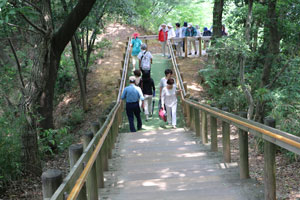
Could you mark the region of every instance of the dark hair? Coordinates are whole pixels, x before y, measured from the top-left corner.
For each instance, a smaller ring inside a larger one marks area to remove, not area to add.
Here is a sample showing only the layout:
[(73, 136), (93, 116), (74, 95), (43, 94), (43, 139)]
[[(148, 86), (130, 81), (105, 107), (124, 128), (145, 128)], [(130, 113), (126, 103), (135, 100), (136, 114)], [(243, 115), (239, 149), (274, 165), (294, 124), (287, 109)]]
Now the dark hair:
[(170, 69), (166, 69), (165, 72), (166, 77), (168, 74), (173, 74), (172, 70)]
[(175, 23), (176, 27), (180, 27), (180, 23), (176, 23), (176, 25)]
[(149, 79), (150, 77), (150, 72), (146, 71), (142, 74), (142, 79)]
[(184, 22), (183, 26), (186, 27), (187, 27), (188, 23), (186, 22)]
[(134, 75), (138, 77), (142, 76), (141, 75), (141, 71), (137, 69), (134, 71)]
[(167, 81), (168, 86), (169, 85), (173, 85), (174, 83), (174, 79), (173, 78), (169, 78)]

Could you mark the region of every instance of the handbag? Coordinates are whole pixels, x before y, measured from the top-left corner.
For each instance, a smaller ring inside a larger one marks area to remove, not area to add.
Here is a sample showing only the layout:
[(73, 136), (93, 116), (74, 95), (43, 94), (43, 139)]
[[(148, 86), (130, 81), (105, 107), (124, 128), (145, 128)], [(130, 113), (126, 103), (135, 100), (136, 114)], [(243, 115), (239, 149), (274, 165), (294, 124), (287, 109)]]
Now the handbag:
[(165, 123), (167, 120), (166, 113), (164, 109), (161, 108), (159, 111), (159, 118), (163, 120)]

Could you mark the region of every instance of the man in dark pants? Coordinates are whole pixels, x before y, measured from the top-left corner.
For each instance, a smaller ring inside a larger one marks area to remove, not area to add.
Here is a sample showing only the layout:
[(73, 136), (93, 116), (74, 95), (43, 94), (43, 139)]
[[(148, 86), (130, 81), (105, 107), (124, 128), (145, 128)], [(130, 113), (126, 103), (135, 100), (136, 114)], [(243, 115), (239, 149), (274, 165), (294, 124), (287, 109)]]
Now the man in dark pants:
[(142, 100), (142, 108), (144, 105), (144, 98), (141, 89), (135, 85), (135, 78), (134, 76), (130, 76), (129, 79), (130, 85), (125, 88), (122, 94), (121, 98), (122, 100), (126, 99), (126, 111), (129, 122), (131, 132), (136, 132), (136, 130), (134, 124), (134, 115), (136, 116), (137, 120), (137, 128), (139, 131), (142, 127), (142, 121), (140, 115), (139, 99), (140, 100)]

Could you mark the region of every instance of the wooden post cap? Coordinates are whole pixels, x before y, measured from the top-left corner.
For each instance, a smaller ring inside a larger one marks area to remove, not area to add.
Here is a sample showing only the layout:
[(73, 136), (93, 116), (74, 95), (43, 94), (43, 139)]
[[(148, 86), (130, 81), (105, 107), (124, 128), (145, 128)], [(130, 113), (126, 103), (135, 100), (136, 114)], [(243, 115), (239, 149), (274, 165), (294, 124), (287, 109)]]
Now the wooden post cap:
[(70, 168), (72, 168), (80, 157), (83, 152), (83, 145), (81, 144), (72, 144), (69, 148), (69, 156)]
[(229, 108), (227, 107), (222, 107), (222, 110), (226, 112), (229, 112)]
[(275, 119), (274, 119), (270, 117), (266, 117), (264, 120), (264, 124), (269, 126), (275, 128), (276, 124), (276, 123)]
[(240, 116), (244, 118), (247, 118), (247, 112), (243, 111), (240, 111), (239, 113), (239, 117)]
[(42, 183), (43, 199), (45, 199), (49, 198), (54, 194), (56, 190), (60, 185), (61, 184), (63, 179), (62, 178), (62, 173), (60, 170), (56, 169), (48, 169), (45, 173), (44, 171), (41, 177), (42, 181)]
[(92, 122), (91, 125), (91, 129), (94, 134), (95, 134), (99, 131), (100, 127), (100, 123), (98, 122)]

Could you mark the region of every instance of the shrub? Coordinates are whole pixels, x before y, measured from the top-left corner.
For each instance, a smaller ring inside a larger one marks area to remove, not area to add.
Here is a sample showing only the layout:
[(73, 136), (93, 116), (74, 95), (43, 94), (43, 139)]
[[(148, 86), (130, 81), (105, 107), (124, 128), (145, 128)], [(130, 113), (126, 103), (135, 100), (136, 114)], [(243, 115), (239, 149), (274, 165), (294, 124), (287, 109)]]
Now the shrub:
[(49, 143), (57, 146), (58, 153), (62, 152), (71, 145), (73, 141), (73, 137), (69, 132), (70, 127), (63, 127), (65, 128), (57, 129), (50, 129), (46, 130), (40, 134), (39, 144), (40, 152), (42, 156), (42, 158), (45, 154), (49, 154), (53, 155), (54, 153), (49, 145)]

